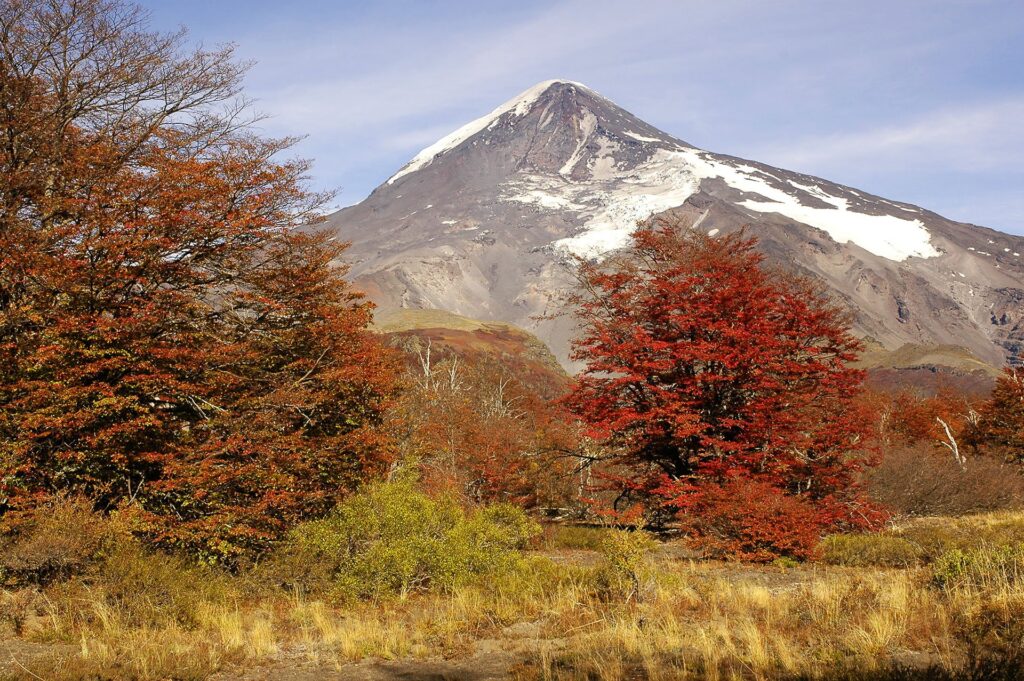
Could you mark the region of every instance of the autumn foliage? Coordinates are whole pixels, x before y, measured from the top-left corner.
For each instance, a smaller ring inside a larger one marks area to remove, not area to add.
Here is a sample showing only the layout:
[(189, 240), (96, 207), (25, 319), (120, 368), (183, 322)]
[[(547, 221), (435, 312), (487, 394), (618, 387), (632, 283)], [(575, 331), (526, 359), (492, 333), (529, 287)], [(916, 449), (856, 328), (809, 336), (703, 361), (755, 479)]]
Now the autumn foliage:
[(703, 486), (685, 515), (681, 518), (684, 529), (694, 536), (695, 544), (713, 555), (727, 556), (754, 562), (770, 561), (780, 555), (801, 559), (809, 559), (816, 556), (816, 547), (828, 523), (812, 501), (806, 497), (788, 494), (776, 486), (748, 478), (736, 477), (721, 483), (709, 483)]
[(395, 389), (393, 358), (366, 329), (372, 311), (332, 264), (343, 249), (323, 236), (298, 229), (314, 221), (325, 198), (303, 188), (307, 162), (275, 160), (292, 142), (254, 135), (235, 100), (242, 71), (229, 50), (182, 53), (181, 36), (146, 33), (140, 9), (93, 0), (79, 3), (20, 2), (4, 4), (0, 37), (0, 178), (0, 513), (9, 520), (58, 490), (86, 494), (103, 510), (134, 501), (149, 536), (162, 545), (184, 547), (220, 561), (263, 549), (297, 519), (327, 511), (344, 492), (388, 461), (388, 451), (377, 427)]
[(416, 467), (426, 488), (454, 492), (470, 502), (511, 502), (524, 507), (565, 506), (573, 495), (572, 463), (563, 455), (575, 447), (579, 434), (575, 421), (552, 397), (552, 387), (528, 380), (524, 373), (509, 370), (518, 365), (483, 353), (457, 352), (450, 347), (411, 337), (401, 343), (409, 358), (407, 388), (390, 415), (389, 425), (404, 457)]
[(858, 400), (872, 413), (880, 442), (887, 447), (895, 447), (924, 442), (936, 444), (949, 441), (946, 426), (954, 436), (966, 436), (976, 427), (981, 400), (963, 393), (950, 385), (940, 385), (934, 394), (924, 394), (911, 389), (895, 391), (865, 391)]
[[(753, 239), (738, 233), (714, 238), (678, 223), (660, 222), (638, 228), (631, 253), (602, 263), (582, 263), (580, 270), (581, 292), (577, 298), (582, 333), (574, 345), (575, 358), (587, 364), (567, 404), (590, 425), (591, 433), (617, 453), (612, 460), (627, 471), (612, 480), (632, 495), (650, 499), (686, 517), (728, 517), (735, 537), (762, 531), (752, 526), (793, 522), (809, 528), (799, 539), (756, 541), (741, 553), (762, 556), (761, 543), (780, 553), (800, 556), (811, 536), (828, 527), (871, 524), (878, 517), (858, 494), (857, 474), (866, 461), (867, 417), (854, 402), (863, 374), (847, 366), (861, 346), (849, 333), (846, 316), (807, 280), (765, 267)], [(705, 522), (690, 524), (697, 533), (712, 537), (716, 533)], [(737, 505), (737, 484), (754, 496)]]
[(1018, 367), (1007, 367), (1000, 375), (989, 399), (981, 406), (976, 430), (971, 436), (972, 443), (977, 446), (988, 447), (998, 454), (1017, 463), (1024, 463), (1024, 375)]

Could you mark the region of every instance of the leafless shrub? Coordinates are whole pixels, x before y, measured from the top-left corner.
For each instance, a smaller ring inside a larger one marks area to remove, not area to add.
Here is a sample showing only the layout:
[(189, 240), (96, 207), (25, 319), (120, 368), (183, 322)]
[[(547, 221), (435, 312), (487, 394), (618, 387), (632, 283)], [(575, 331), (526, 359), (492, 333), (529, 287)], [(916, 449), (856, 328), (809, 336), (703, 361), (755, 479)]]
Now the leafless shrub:
[(916, 445), (891, 449), (884, 456), (881, 463), (869, 476), (868, 487), (871, 496), (899, 513), (909, 515), (955, 515), (1024, 507), (1024, 479), (1018, 467), (987, 456), (968, 457), (962, 466), (945, 451), (940, 451), (929, 444), (921, 443)]
[(75, 497), (58, 497), (37, 510), (14, 530), (0, 540), (0, 573), (6, 581), (16, 584), (44, 585), (65, 578), (82, 570), (93, 560), (111, 531), (110, 524), (101, 514), (94, 512), (88, 500)]

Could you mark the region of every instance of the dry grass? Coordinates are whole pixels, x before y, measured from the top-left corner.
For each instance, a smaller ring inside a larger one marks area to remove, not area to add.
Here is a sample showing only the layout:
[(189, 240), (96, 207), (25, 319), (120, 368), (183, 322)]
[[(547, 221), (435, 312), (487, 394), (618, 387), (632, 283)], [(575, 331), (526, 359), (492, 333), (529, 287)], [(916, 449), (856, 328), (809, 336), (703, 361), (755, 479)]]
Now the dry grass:
[(608, 532), (608, 528), (599, 526), (569, 525), (556, 524), (545, 527), (544, 532), (539, 541), (540, 545), (547, 551), (570, 550), (581, 550), (598, 551)]
[(553, 678), (630, 678), (639, 671), (648, 678), (676, 678), (688, 674), (696, 678), (770, 677), (812, 673), (825, 666), (873, 667), (900, 649), (933, 650), (936, 642), (941, 642), (938, 652), (953, 660), (957, 653), (942, 595), (921, 586), (922, 576), (912, 572), (834, 570), (770, 573), (778, 581), (766, 584), (755, 575), (735, 574), (732, 568), (706, 564), (693, 564), (673, 571), (650, 599), (627, 608), (586, 606), (574, 616), (604, 620), (601, 626), (572, 638), (538, 675)]
[(952, 551), (966, 551), (1024, 544), (1024, 513), (1017, 511), (998, 511), (987, 513), (958, 517), (930, 517), (910, 519), (896, 525), (883, 532), (872, 534), (847, 534), (828, 537), (822, 542), (822, 559), (827, 563), (852, 567), (900, 567), (929, 564)]
[[(286, 659), (333, 668), (366, 658), (405, 659), (466, 658), (483, 639), (525, 652), (515, 674), (525, 679), (796, 679), (832, 678), (841, 673), (888, 675), (884, 678), (957, 678), (944, 671), (962, 668), (973, 659), (1018, 655), (1024, 602), (1024, 585), (1018, 579), (970, 580), (943, 589), (930, 565), (898, 569), (811, 565), (790, 569), (659, 559), (649, 566), (650, 586), (641, 599), (616, 597), (602, 587), (602, 565), (560, 563), (536, 554), (518, 570), (446, 592), (339, 606), (310, 595), (302, 597), (240, 578), (204, 577), (209, 584), (198, 592), (171, 588), (174, 577), (193, 585), (198, 573), (176, 564), (149, 571), (122, 569), (127, 574), (158, 574), (164, 582), (155, 595), (162, 607), (150, 608), (145, 595), (102, 580), (75, 580), (40, 595), (24, 623), (23, 636), (31, 640), (75, 643), (79, 657), (7, 672), (14, 678), (204, 678), (218, 669), (253, 666)], [(1011, 536), (1021, 516), (1003, 515), (965, 520), (958, 531), (986, 537)], [(887, 667), (893, 659), (937, 666), (927, 676), (900, 676)]]

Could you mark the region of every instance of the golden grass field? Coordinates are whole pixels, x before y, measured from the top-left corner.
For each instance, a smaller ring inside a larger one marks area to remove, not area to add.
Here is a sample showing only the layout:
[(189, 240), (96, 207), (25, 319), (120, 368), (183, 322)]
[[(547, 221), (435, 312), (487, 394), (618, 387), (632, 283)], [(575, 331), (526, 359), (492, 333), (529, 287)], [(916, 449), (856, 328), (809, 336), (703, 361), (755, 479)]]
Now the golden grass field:
[[(834, 563), (756, 566), (695, 559), (678, 543), (659, 543), (640, 560), (615, 568), (615, 557), (596, 549), (609, 529), (552, 527), (513, 569), (441, 593), (417, 592), (369, 601), (338, 601), (325, 594), (302, 594), (269, 583), (255, 570), (234, 577), (139, 551), (126, 551), (107, 560), (104, 575), (62, 582), (42, 590), (24, 589), (2, 593), (6, 629), (0, 651), (2, 677), (14, 679), (192, 679), (333, 678), (712, 679), (881, 678), (1014, 678), (1024, 624), (1023, 514), (1005, 512), (965, 518), (920, 520), (879, 536), (873, 563), (884, 563), (893, 536), (919, 548), (919, 555), (903, 568), (864, 565), (866, 538), (831, 543), (823, 558)], [(906, 545), (894, 551), (904, 561)]]

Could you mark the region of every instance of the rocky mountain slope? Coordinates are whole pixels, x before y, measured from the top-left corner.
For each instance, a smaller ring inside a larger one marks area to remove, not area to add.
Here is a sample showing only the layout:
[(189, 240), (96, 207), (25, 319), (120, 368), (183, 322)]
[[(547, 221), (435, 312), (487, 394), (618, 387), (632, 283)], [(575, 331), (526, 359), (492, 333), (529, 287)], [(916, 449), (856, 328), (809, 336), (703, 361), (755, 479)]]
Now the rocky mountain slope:
[(913, 205), (892, 201), (815, 177), (702, 150), (653, 127), (583, 85), (563, 80), (541, 83), (427, 148), (361, 202), (330, 216), (327, 226), (353, 245), (345, 256), (353, 265), (351, 276), (385, 311), (403, 308), (438, 308), (476, 319), (512, 322), (536, 333), (566, 366), (571, 319), (537, 319), (558, 311), (560, 292), (572, 284), (568, 266), (574, 254), (591, 258), (626, 245), (637, 220), (671, 210), (686, 216), (713, 235), (748, 225), (772, 260), (823, 279), (856, 313), (856, 331), (892, 350), (906, 344), (961, 346), (993, 366), (1016, 358), (1024, 342), (1024, 239), (985, 228), (953, 221)]

